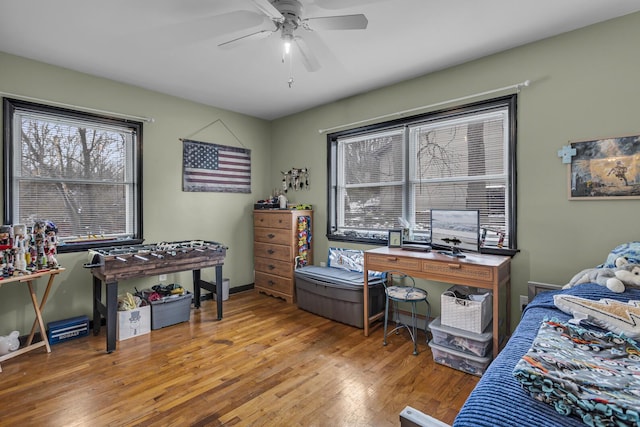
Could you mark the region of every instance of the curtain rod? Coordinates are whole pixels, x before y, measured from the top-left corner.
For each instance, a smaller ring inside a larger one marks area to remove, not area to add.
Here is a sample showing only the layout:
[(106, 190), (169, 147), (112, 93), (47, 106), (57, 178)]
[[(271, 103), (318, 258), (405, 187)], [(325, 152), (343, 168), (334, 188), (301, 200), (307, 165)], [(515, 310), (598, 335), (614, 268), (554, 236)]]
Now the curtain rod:
[(118, 116), (122, 118), (126, 118), (139, 120), (151, 123), (155, 122), (155, 118), (151, 118), (120, 113), (97, 109), (58, 102), (44, 99), (37, 98), (1, 91), (0, 90), (0, 94), (8, 96), (22, 99), (31, 101), (44, 103), (51, 104), (62, 107), (85, 110), (85, 111), (115, 116)]
[(393, 113), (383, 115), (350, 123), (336, 126), (324, 129), (319, 129), (318, 132), (322, 134), (334, 130), (361, 124), (368, 122), (387, 118), (395, 116), (401, 116), (407, 113), (443, 105), (446, 104), (465, 100), (494, 93), (512, 89), (517, 89), (518, 91), (523, 87), (528, 87), (532, 81), (526, 80), (522, 82), (499, 88), (462, 97), (448, 100), (428, 105), (413, 108)]

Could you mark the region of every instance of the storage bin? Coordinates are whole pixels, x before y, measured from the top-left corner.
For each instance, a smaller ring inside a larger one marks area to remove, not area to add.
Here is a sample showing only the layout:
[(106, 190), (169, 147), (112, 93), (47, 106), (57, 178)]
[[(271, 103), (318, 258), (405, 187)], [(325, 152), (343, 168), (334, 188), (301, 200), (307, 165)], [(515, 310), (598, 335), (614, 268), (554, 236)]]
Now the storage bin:
[(51, 345), (88, 335), (89, 327), (89, 321), (88, 316), (85, 315), (47, 323), (47, 334), (48, 340)]
[(491, 350), (492, 339), (493, 337), (491, 322), (484, 333), (478, 334), (460, 329), (446, 326), (441, 324), (440, 317), (436, 317), (429, 325), (432, 335), (434, 344), (463, 352), (463, 353), (470, 354), (481, 357), (487, 356)]
[(151, 315), (150, 306), (146, 305), (147, 306), (138, 307), (132, 310), (118, 311), (117, 336), (117, 340), (119, 341), (150, 333)]
[[(487, 325), (491, 322), (493, 306), (492, 301), (492, 292), (485, 290), (477, 290), (464, 286), (457, 285), (450, 288), (441, 295), (441, 324), (447, 326), (465, 330), (479, 334), (486, 330)], [(456, 297), (454, 293), (456, 290), (459, 294), (468, 295), (487, 295), (480, 301), (476, 301), (469, 299)]]
[[(295, 270), (295, 281), (297, 305), (302, 309), (327, 318), (360, 328), (364, 328), (364, 277), (361, 273), (330, 267), (308, 266)], [(369, 309), (370, 316), (384, 310), (385, 294), (381, 279), (370, 274), (369, 281)]]
[(465, 353), (435, 344), (432, 339), (429, 343), (433, 356), (435, 362), (464, 372), (478, 376), (482, 376), (492, 359), (491, 357), (480, 357)]
[(190, 320), (192, 297), (192, 293), (188, 292), (183, 295), (176, 295), (165, 297), (157, 301), (151, 301), (151, 329), (157, 329), (183, 322), (186, 322)]

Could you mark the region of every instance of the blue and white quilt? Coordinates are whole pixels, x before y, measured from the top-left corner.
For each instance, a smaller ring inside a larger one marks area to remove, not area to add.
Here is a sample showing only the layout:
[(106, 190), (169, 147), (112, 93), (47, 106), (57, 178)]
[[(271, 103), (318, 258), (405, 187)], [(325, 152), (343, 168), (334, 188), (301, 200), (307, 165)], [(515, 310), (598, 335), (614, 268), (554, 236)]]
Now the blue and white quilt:
[(516, 365), (513, 374), (523, 387), (536, 400), (552, 405), (559, 414), (580, 418), (585, 424), (592, 426), (638, 426), (640, 418), (640, 350), (634, 340), (614, 333), (591, 328), (586, 328), (554, 319), (543, 321), (530, 349)]
[[(564, 324), (572, 317), (557, 308), (554, 303), (554, 295), (562, 294), (597, 300), (605, 298), (626, 302), (631, 299), (640, 301), (640, 289), (628, 289), (623, 293), (615, 293), (597, 284), (581, 284), (571, 289), (543, 292), (528, 304), (519, 323), (507, 344), (489, 366), (454, 421), (453, 427), (576, 427), (588, 425), (597, 426), (595, 422), (590, 424), (589, 420), (557, 411), (555, 406), (535, 399), (521, 384), (513, 374), (517, 364), (530, 350), (545, 319), (555, 319)], [(613, 420), (607, 425), (626, 425), (623, 423), (615, 424)], [(640, 408), (640, 403), (636, 403), (636, 408)]]

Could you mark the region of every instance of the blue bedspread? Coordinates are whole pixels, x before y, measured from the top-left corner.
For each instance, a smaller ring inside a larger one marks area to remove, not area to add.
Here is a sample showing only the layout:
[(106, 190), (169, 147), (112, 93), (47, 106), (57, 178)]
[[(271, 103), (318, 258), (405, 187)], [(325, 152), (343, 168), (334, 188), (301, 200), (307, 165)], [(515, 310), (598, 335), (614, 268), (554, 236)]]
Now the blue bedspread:
[(538, 295), (526, 308), (520, 322), (506, 346), (490, 365), (465, 403), (455, 420), (453, 425), (457, 427), (537, 427), (545, 427), (586, 426), (580, 419), (561, 415), (551, 406), (533, 399), (513, 376), (513, 371), (516, 364), (529, 349), (538, 332), (543, 319), (554, 317), (562, 321), (568, 320), (570, 316), (557, 309), (554, 304), (553, 295), (560, 293), (596, 300), (608, 298), (620, 301), (640, 300), (640, 289), (629, 289), (621, 294), (613, 293), (605, 287), (595, 284), (583, 284), (567, 290), (545, 292)]

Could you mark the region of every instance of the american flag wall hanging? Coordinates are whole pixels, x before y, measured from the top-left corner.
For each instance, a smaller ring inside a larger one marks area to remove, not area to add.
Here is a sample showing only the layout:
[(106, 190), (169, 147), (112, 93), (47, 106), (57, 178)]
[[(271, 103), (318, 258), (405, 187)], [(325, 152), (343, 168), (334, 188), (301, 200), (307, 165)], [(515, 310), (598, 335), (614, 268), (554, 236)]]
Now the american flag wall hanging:
[(183, 139), (183, 192), (218, 192), (251, 193), (251, 167), (250, 150), (246, 149)]

